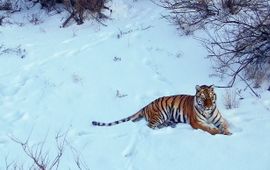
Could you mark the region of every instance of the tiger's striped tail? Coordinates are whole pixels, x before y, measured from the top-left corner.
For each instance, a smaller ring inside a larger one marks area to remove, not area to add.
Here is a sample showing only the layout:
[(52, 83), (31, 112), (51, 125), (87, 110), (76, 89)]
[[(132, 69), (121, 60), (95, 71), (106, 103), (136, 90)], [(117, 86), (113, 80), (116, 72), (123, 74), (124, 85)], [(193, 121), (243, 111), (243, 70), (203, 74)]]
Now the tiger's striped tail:
[(130, 121), (130, 120), (134, 122), (138, 121), (143, 118), (143, 116), (142, 111), (140, 111), (126, 118), (121, 119), (113, 122), (107, 123), (100, 122), (94, 121), (92, 121), (92, 125), (95, 126), (111, 126), (126, 122)]

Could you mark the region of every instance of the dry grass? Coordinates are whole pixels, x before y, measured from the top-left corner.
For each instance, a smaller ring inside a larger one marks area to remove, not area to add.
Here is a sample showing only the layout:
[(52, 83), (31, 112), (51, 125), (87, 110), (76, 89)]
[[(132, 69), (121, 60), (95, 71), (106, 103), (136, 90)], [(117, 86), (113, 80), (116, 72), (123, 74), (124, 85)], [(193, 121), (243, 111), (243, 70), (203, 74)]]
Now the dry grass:
[(226, 109), (231, 109), (238, 108), (239, 106), (239, 98), (238, 98), (236, 90), (230, 89), (226, 89), (225, 94), (223, 96), (223, 102)]

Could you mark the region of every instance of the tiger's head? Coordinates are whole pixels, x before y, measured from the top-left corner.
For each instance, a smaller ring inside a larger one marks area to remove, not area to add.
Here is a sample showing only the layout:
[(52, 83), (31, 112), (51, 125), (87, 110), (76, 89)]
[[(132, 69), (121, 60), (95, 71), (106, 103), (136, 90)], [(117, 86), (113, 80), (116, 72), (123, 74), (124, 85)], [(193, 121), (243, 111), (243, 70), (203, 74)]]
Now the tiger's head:
[(202, 112), (206, 114), (210, 112), (215, 109), (216, 105), (216, 95), (214, 91), (214, 85), (206, 86), (208, 85), (200, 85), (202, 86), (197, 85), (196, 88), (195, 103), (196, 107)]

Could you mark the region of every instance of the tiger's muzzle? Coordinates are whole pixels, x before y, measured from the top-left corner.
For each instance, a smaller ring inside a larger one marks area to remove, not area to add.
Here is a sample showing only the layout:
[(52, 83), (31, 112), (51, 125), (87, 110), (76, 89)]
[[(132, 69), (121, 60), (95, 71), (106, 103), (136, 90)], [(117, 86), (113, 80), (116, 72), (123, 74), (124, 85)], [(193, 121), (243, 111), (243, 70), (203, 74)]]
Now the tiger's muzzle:
[(207, 110), (212, 110), (214, 106), (212, 100), (210, 99), (206, 99), (203, 101), (204, 109)]

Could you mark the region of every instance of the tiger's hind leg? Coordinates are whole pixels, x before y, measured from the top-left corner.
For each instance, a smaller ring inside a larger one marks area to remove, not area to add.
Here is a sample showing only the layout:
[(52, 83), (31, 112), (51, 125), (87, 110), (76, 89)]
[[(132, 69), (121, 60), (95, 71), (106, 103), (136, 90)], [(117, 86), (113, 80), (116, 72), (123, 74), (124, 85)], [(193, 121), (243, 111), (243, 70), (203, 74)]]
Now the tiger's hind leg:
[(162, 124), (160, 124), (156, 127), (159, 129), (169, 126), (165, 123)]
[(163, 122), (163, 123), (158, 125), (157, 128), (160, 128), (158, 129), (162, 128), (170, 126), (170, 127), (175, 128), (176, 127), (176, 123), (172, 121), (167, 121)]
[(165, 121), (162, 125), (164, 126), (162, 127), (166, 127), (170, 126), (171, 128), (175, 128), (176, 127), (176, 123), (170, 120), (167, 121)]
[(147, 126), (152, 129), (156, 129), (154, 128), (158, 127), (150, 123), (147, 123)]
[(172, 127), (170, 128), (175, 128), (176, 127), (176, 123), (172, 121), (168, 121), (168, 126)]
[(165, 126), (163, 121), (163, 123), (161, 123), (158, 121), (151, 120), (147, 122), (149, 123), (146, 125), (152, 129), (154, 129), (158, 128), (159, 129)]

